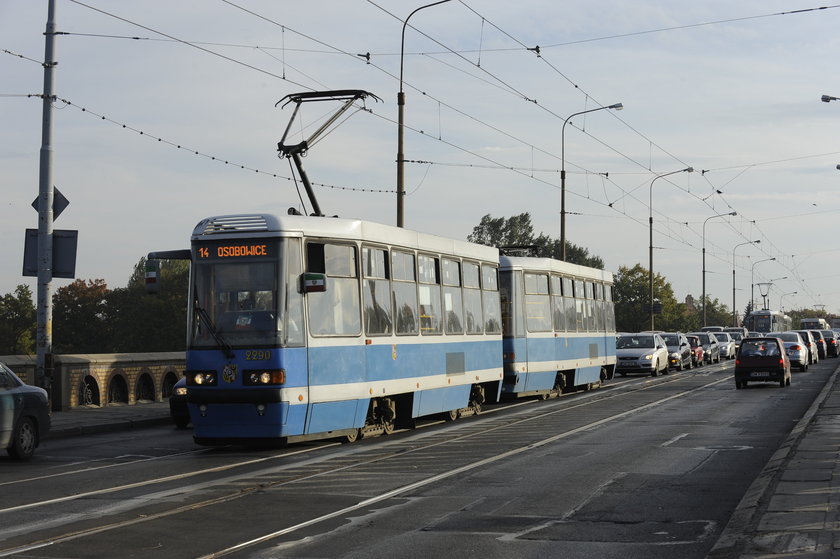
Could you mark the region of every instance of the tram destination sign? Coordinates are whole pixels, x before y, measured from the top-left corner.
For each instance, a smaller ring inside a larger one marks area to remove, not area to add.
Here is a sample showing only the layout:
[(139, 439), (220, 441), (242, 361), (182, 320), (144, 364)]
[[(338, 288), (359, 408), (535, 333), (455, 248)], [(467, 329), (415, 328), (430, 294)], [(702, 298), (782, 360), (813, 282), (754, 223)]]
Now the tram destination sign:
[(228, 243), (205, 245), (200, 245), (196, 247), (196, 257), (198, 261), (216, 260), (273, 258), (275, 251), (275, 244), (266, 242), (232, 242)]

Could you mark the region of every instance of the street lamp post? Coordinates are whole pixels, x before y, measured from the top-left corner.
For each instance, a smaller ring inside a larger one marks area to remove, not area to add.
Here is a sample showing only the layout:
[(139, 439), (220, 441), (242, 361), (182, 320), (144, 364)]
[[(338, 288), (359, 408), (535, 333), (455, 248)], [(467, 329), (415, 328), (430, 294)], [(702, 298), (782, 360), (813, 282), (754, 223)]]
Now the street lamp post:
[(785, 293), (780, 296), (780, 310), (783, 314), (784, 313), (784, 309), (783, 302), (784, 297), (790, 295), (794, 295), (798, 293), (798, 291), (794, 291), (794, 292)]
[(735, 253), (736, 249), (740, 246), (751, 244), (757, 244), (761, 242), (760, 240), (750, 241), (738, 244), (733, 248), (733, 257), (732, 280), (732, 299), (733, 321), (733, 326), (737, 326), (736, 301), (736, 285), (735, 276), (736, 272)]
[[(771, 285), (771, 286), (775, 284), (776, 281), (785, 280), (789, 277), (785, 276), (783, 277), (773, 278), (768, 281)], [(769, 289), (768, 291), (767, 298), (765, 301), (765, 308), (769, 308)]]
[(828, 102), (832, 101), (836, 101), (840, 100), (840, 98), (824, 94), (824, 95), (821, 96), (821, 101), (828, 103)]
[(768, 261), (774, 261), (777, 259), (774, 257), (759, 260), (753, 263), (751, 269), (751, 293), (750, 304), (751, 312), (754, 311), (754, 289), (755, 285), (754, 278), (754, 270), (756, 265), (763, 262)]
[(763, 299), (763, 303), (762, 310), (768, 310), (767, 303), (767, 298), (769, 294), (770, 288), (771, 290), (773, 284), (770, 282), (760, 282), (755, 285), (758, 285), (761, 295)]
[(686, 168), (658, 175), (651, 180), (649, 192), (649, 235), (650, 239), (649, 246), (649, 314), (650, 330), (654, 330), (654, 314), (653, 303), (654, 299), (653, 290), (653, 228), (652, 195), (652, 189), (654, 184), (657, 179), (667, 176), (682, 172), (693, 173), (693, 167)]
[(409, 19), (420, 10), (450, 1), (451, 0), (441, 0), (436, 2), (424, 5), (416, 9), (409, 14), (404, 21), (401, 38), (400, 71), (400, 85), (397, 102), (398, 104), (398, 142), (397, 165), (397, 227), (404, 227), (404, 197), (405, 193), (404, 182), (404, 115), (405, 95), (403, 89), (404, 52), (405, 32)]
[(710, 219), (728, 216), (736, 216), (737, 212), (733, 211), (728, 213), (714, 215), (709, 217), (704, 220), (702, 228), (702, 305), (702, 326), (706, 326), (706, 262), (705, 255), (706, 257), (705, 240), (705, 228), (706, 224)]
[(561, 222), (560, 226), (561, 260), (566, 262), (566, 229), (565, 224), (566, 220), (565, 201), (565, 179), (566, 175), (565, 166), (565, 127), (569, 120), (573, 117), (588, 113), (607, 109), (622, 110), (623, 106), (621, 102), (607, 106), (599, 107), (574, 113), (566, 118), (561, 129)]

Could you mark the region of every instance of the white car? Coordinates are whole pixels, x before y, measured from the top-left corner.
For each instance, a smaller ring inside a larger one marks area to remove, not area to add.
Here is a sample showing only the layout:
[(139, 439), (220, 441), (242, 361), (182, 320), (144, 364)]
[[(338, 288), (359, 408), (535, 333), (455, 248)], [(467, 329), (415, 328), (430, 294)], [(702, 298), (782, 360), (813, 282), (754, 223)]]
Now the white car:
[(733, 359), (736, 355), (736, 344), (729, 332), (713, 332), (713, 333), (717, 339), (720, 346), (720, 353), (721, 357), (725, 357), (728, 359)]
[(616, 339), (616, 372), (623, 376), (629, 373), (642, 373), (656, 376), (660, 373), (667, 374), (669, 357), (666, 343), (658, 333), (640, 333), (638, 334), (625, 334)]

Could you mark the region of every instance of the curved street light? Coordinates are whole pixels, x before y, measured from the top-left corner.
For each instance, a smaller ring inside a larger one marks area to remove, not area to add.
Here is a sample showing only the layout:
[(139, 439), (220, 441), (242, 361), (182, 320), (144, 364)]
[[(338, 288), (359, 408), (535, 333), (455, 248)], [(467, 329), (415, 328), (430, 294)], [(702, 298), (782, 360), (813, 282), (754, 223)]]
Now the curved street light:
[(404, 181), (404, 114), (405, 96), (403, 88), (404, 51), (405, 31), (409, 20), (414, 14), (423, 9), (451, 1), (449, 0), (441, 0), (436, 2), (424, 5), (414, 10), (405, 18), (402, 30), (401, 41), (400, 66), (400, 85), (397, 102), (398, 106), (398, 142), (397, 165), (397, 227), (404, 227), (404, 198), (405, 194)]
[(736, 297), (736, 285), (735, 276), (736, 272), (735, 253), (736, 249), (740, 246), (743, 246), (749, 244), (759, 244), (761, 239), (753, 241), (749, 241), (735, 245), (733, 249), (733, 253), (732, 282), (732, 300), (733, 326), (737, 326)]
[(566, 262), (566, 229), (565, 224), (566, 220), (565, 201), (565, 179), (566, 175), (565, 166), (565, 129), (566, 125), (571, 118), (584, 114), (607, 109), (619, 110), (623, 109), (623, 103), (618, 103), (607, 106), (599, 107), (574, 113), (566, 118), (563, 123), (561, 130), (561, 218), (560, 231), (561, 253), (561, 260)]
[(705, 232), (705, 228), (706, 224), (710, 219), (728, 216), (736, 216), (738, 212), (732, 211), (732, 212), (714, 215), (709, 217), (704, 220), (702, 228), (702, 297), (701, 301), (702, 305), (702, 326), (706, 326), (706, 265)]
[(683, 172), (693, 173), (693, 167), (686, 168), (658, 175), (651, 180), (649, 195), (649, 235), (650, 239), (649, 248), (649, 314), (650, 330), (654, 330), (654, 315), (653, 304), (654, 300), (653, 291), (653, 227), (652, 190), (654, 183), (657, 179), (667, 176)]
[(752, 264), (751, 275), (751, 291), (750, 306), (751, 312), (754, 311), (754, 289), (755, 285), (754, 278), (754, 270), (756, 265), (763, 262), (770, 261), (774, 261), (776, 260), (775, 256), (770, 258), (763, 259), (757, 261)]
[(798, 294), (798, 291), (792, 291), (794, 292), (785, 293), (780, 296), (780, 310), (783, 314), (784, 313), (784, 309), (783, 302), (784, 297), (790, 295), (794, 295)]

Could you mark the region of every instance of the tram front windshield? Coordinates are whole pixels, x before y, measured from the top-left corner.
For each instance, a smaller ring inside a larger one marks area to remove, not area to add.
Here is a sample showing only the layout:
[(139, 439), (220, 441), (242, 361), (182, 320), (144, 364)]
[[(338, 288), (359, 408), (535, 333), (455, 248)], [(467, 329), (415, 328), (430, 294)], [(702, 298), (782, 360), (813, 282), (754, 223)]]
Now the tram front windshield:
[[(218, 245), (197, 248), (198, 257), (193, 271), (192, 304), (189, 345), (193, 348), (215, 348), (225, 344), (231, 347), (275, 347), (289, 344), (298, 345), (300, 317), (288, 315), (288, 298), (290, 288), (283, 257), (287, 243), (274, 241), (267, 250), (255, 256), (250, 255), (229, 257), (230, 251), (218, 250)], [(214, 258), (216, 254), (224, 254), (224, 257)], [(291, 291), (296, 291), (292, 282)], [(211, 256), (202, 258), (202, 254)]]

